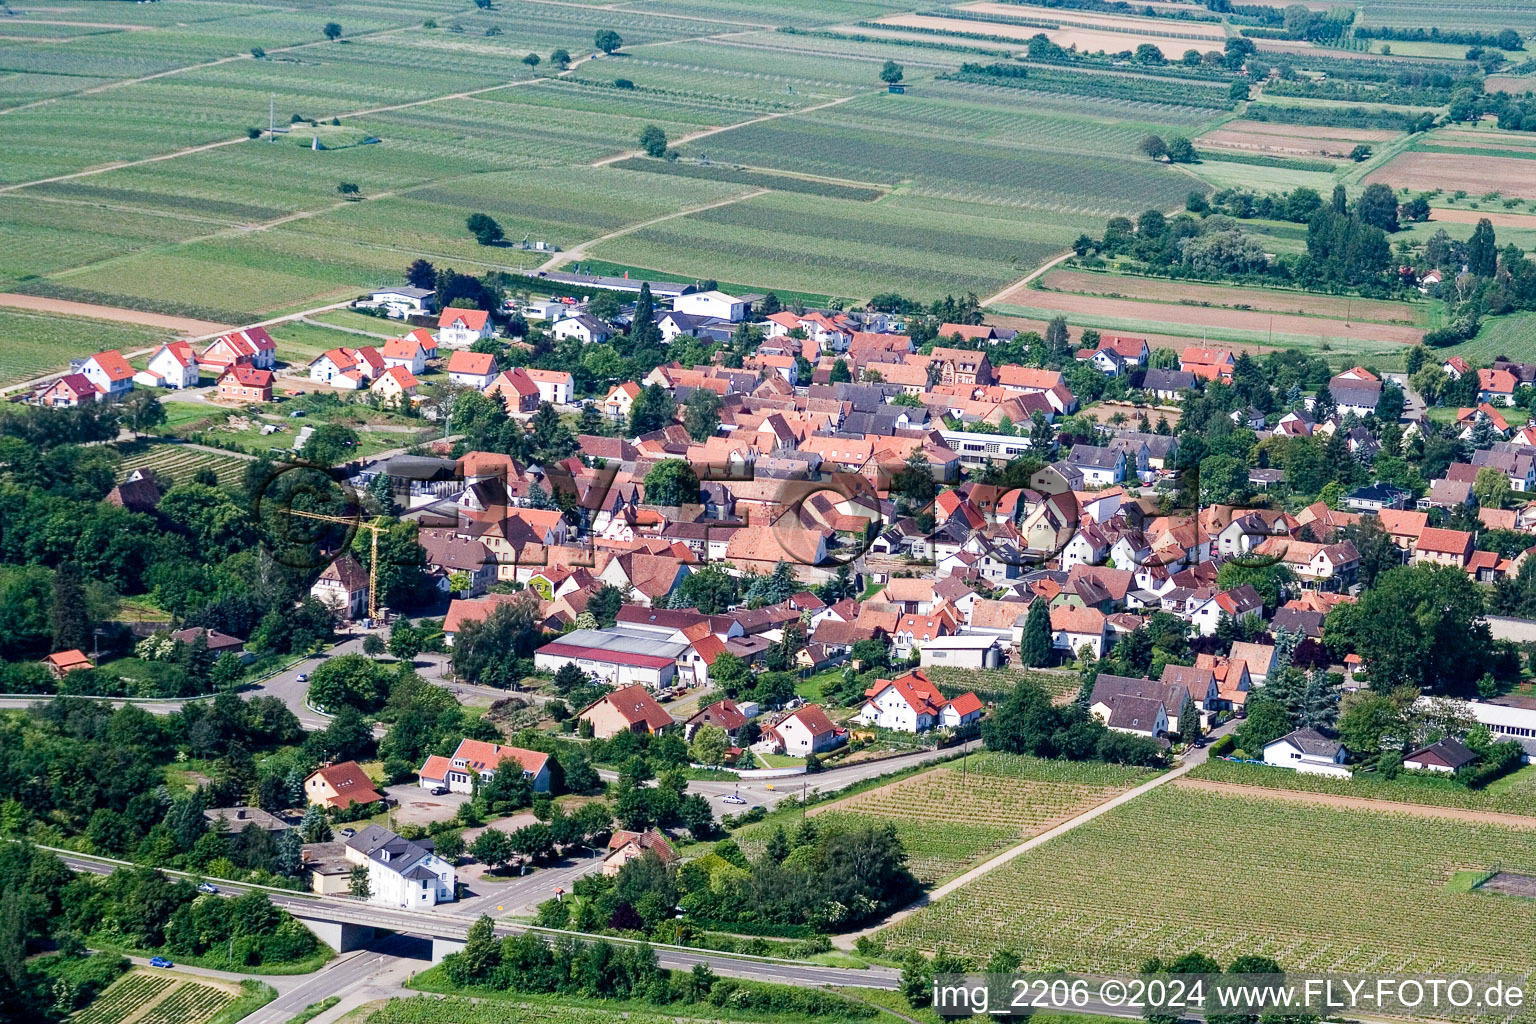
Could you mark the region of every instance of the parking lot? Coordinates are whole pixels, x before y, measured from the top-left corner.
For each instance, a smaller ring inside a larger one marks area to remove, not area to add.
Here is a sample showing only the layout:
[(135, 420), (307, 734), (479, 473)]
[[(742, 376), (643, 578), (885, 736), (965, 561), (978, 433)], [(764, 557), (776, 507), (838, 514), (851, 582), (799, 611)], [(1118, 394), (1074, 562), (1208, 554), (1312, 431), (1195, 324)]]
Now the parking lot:
[(432, 796), (430, 791), (414, 784), (402, 784), (385, 788), (384, 793), (397, 803), (395, 815), (397, 824), (415, 824), (424, 826), (434, 821), (449, 819), (455, 816), (459, 807), (470, 800), (469, 794), (459, 793), (450, 793), (440, 796)]

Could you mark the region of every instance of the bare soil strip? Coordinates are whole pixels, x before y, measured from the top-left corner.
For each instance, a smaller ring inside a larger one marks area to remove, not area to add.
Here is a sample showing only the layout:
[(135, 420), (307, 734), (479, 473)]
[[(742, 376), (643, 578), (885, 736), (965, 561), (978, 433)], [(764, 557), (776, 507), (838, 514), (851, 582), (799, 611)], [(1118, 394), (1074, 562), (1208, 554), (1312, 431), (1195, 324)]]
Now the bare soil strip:
[(13, 293), (0, 293), (0, 306), (75, 316), (159, 328), (193, 336), (225, 333), (235, 329), (234, 325), (224, 324), (191, 318), (173, 316), (131, 309)]
[(1449, 818), (1479, 824), (1494, 824), (1536, 830), (1536, 818), (1506, 813), (1380, 800), (1331, 794), (1224, 783), (1201, 779), (1181, 778), (1175, 783), (1181, 787), (1234, 795), (1322, 805), (1347, 809), (1404, 814), (1421, 817)]
[[(1264, 289), (1204, 285), (1159, 278), (1123, 277), (1069, 270), (1053, 270), (1043, 278), (1043, 283), (1055, 290), (1093, 295), (1113, 295), (1164, 302), (1188, 300), (1237, 311), (1244, 307), (1265, 312), (1368, 320), (1388, 324), (1422, 326), (1424, 310), (1403, 303), (1300, 292), (1269, 291)], [(1038, 302), (1018, 302), (1028, 305), (1043, 305)]]
[(1182, 325), (1234, 329), (1264, 334), (1273, 329), (1274, 333), (1317, 338), (1327, 341), (1373, 341), (1404, 344), (1418, 344), (1424, 332), (1416, 328), (1330, 319), (1321, 317), (1274, 314), (1258, 311), (1241, 311), (1035, 290), (1025, 287), (1012, 290), (999, 302), (1067, 313), (1085, 314), (1143, 322), (1148, 326), (1118, 333), (1168, 333), (1171, 326)]
[(1438, 222), (1466, 224), (1475, 224), (1486, 217), (1494, 227), (1503, 227), (1536, 229), (1536, 214), (1524, 214), (1455, 208), (1446, 208), (1434, 207), (1431, 216), (1431, 223)]
[(1364, 183), (1386, 182), (1394, 187), (1421, 190), (1441, 189), (1446, 190), (1463, 189), (1474, 195), (1497, 191), (1511, 197), (1536, 198), (1536, 170), (1528, 159), (1516, 157), (1477, 156), (1428, 151), (1409, 151), (1401, 154), (1367, 176)]

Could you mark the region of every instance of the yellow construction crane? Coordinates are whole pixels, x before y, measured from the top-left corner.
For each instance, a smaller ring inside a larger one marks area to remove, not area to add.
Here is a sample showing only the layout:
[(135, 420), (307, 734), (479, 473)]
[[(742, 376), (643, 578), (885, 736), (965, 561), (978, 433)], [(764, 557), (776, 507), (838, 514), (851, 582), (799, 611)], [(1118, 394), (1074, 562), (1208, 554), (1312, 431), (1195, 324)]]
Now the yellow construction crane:
[(380, 619), (377, 598), (377, 590), (378, 542), (380, 533), (387, 531), (388, 527), (376, 521), (364, 522), (355, 517), (334, 516), (289, 508), (285, 510), (291, 515), (334, 523), (370, 531), (372, 535), (369, 571), (369, 617), (376, 621)]

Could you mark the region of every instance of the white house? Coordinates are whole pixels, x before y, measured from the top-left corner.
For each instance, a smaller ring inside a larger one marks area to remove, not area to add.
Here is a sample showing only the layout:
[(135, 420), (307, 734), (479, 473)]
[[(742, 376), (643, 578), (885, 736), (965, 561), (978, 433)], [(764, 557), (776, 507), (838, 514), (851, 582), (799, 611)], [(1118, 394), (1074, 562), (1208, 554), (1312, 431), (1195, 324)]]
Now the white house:
[(817, 705), (809, 705), (796, 711), (767, 730), (769, 742), (785, 755), (802, 756), (835, 748), (846, 740), (846, 731), (840, 731), (835, 727), (822, 708)]
[(735, 323), (745, 319), (749, 305), (746, 301), (715, 290), (677, 296), (673, 301), (673, 309), (679, 312), (717, 318)]
[(573, 338), (585, 344), (604, 344), (611, 338), (614, 332), (605, 322), (588, 314), (583, 313), (560, 320), (552, 328), (553, 335), (558, 339), (563, 340)]
[(496, 376), (496, 364), (494, 355), (490, 353), (481, 353), (465, 351), (456, 351), (450, 356), (447, 366), (450, 382), (466, 385), (482, 391), (489, 386)]
[(494, 331), (488, 311), (450, 308), (440, 313), (438, 337), (439, 343), (455, 347), (467, 347), (479, 340), (491, 337)]
[(1263, 755), (1265, 763), (1306, 773), (1348, 778), (1352, 773), (1343, 766), (1348, 753), (1339, 741), (1328, 739), (1312, 728), (1296, 730), (1265, 745)]
[(923, 732), (936, 726), (951, 727), (972, 723), (981, 717), (983, 709), (980, 699), (970, 691), (947, 701), (922, 671), (914, 671), (893, 680), (878, 680), (866, 690), (864, 703), (854, 720), (884, 729), (913, 733)]
[(1444, 737), (1435, 743), (1420, 748), (1406, 755), (1403, 761), (1403, 767), (1413, 770), (1423, 770), (1450, 774), (1478, 760), (1478, 755), (1454, 737)]
[(400, 318), (414, 314), (430, 313), (435, 309), (436, 301), (434, 290), (409, 286), (377, 290), (371, 293), (369, 304), (375, 308), (384, 308), (392, 318)]
[(548, 792), (550, 785), (549, 757), (547, 753), (466, 738), (462, 740), (451, 757), (429, 756), (419, 772), (420, 785), (428, 790), (440, 786), (457, 793), (473, 793), (475, 777), (488, 782), (501, 770), (520, 770), (534, 792)]
[(555, 371), (531, 368), (525, 368), (525, 372), (538, 388), (540, 402), (547, 402), (553, 405), (571, 405), (574, 401), (574, 381), (571, 373), (563, 371)]
[(311, 381), (327, 384), (335, 388), (349, 390), (359, 390), (367, 386), (369, 379), (368, 366), (358, 359), (356, 351), (346, 348), (335, 348), (325, 352), (309, 364), (309, 376)]
[(118, 399), (132, 391), (134, 371), (118, 350), (109, 350), (95, 354), (71, 367), (75, 372), (81, 374), (96, 388), (99, 399)]
[(387, 339), (382, 350), (382, 355), (386, 368), (401, 367), (416, 375), (423, 373), (426, 369), (428, 357), (425, 347), (415, 337)]
[(425, 845), (407, 840), (377, 824), (370, 824), (345, 841), (345, 857), (351, 864), (367, 866), (371, 903), (407, 909), (429, 908), (438, 904), (456, 901), (456, 881), (454, 868)]
[(1123, 482), (1126, 468), (1124, 452), (1109, 448), (1080, 444), (1074, 445), (1065, 462), (1081, 472), (1085, 486), (1112, 486)]
[(369, 574), (351, 554), (342, 554), (326, 567), (311, 588), (311, 595), (333, 610), (338, 615), (347, 621), (364, 617), (368, 610)]
[(1095, 658), (1102, 658), (1106, 647), (1106, 617), (1099, 609), (1066, 605), (1060, 605), (1050, 610), (1053, 646), (1075, 657), (1085, 645), (1089, 647)]
[(145, 371), (135, 375), (135, 380), (150, 386), (178, 389), (198, 386), (200, 379), (200, 371), (195, 352), (190, 343), (183, 341), (177, 341), (162, 345), (151, 355)]
[(1111, 730), (1155, 739), (1169, 732), (1168, 716), (1163, 701), (1154, 698), (1115, 693), (1093, 704), (1089, 712)]

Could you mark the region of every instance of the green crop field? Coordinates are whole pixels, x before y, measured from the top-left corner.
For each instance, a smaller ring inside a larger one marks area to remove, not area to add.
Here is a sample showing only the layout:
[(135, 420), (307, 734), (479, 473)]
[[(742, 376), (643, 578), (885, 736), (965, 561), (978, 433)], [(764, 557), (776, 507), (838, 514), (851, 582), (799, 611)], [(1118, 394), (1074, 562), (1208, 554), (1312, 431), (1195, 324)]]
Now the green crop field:
[[(1152, 776), (1148, 771), (1108, 765), (1049, 761), (990, 752), (942, 766), (810, 810), (810, 817), (822, 828), (852, 828), (876, 822), (893, 824), (908, 853), (913, 873), (924, 883), (936, 883), (956, 875), (995, 854), (1083, 812)], [(749, 851), (767, 839), (771, 825), (761, 824), (742, 831), (737, 837)], [(944, 800), (931, 800), (933, 793), (944, 793)]]
[(221, 985), (136, 970), (130, 972), (111, 985), (86, 1007), (71, 1018), (72, 1024), (118, 1024), (130, 1018), (145, 1024), (204, 1024), (240, 997)]
[(1027, 967), (1101, 971), (1132, 969), (1145, 958), (1199, 950), (1223, 962), (1245, 953), (1271, 955), (1289, 970), (1455, 971), (1506, 970), (1529, 973), (1536, 965), (1530, 946), (1505, 938), (1536, 929), (1536, 901), (1447, 889), (1451, 876), (1464, 869), (1536, 873), (1536, 847), (1528, 830), (1440, 818), (1413, 817), (1185, 789), (1175, 784), (1155, 790), (1015, 859), (881, 933), (892, 945), (941, 946), (981, 958), (1004, 944), (1020, 953)]
[(1189, 777), (1224, 783), (1472, 810), (1536, 816), (1536, 767), (1523, 768), (1499, 780), (1499, 786), (1470, 790), (1449, 777), (1424, 777), (1420, 775), (1404, 775), (1391, 781), (1371, 776), (1342, 778), (1315, 775), (1258, 765), (1212, 760), (1197, 767)]
[[(211, 469), (217, 474), (222, 485), (237, 485), (250, 461), (237, 455), (172, 443), (138, 441), (122, 443), (118, 446), (123, 455), (121, 472), (124, 476), (133, 469), (147, 467), (159, 474), (167, 475), (176, 483), (189, 483), (198, 470)], [(221, 411), (215, 409), (210, 412), (217, 416)]]
[(115, 348), (125, 353), (153, 346), (164, 339), (163, 333), (154, 329), (10, 308), (0, 308), (0, 385), (12, 384), (66, 368), (70, 358), (87, 356), (96, 352)]

